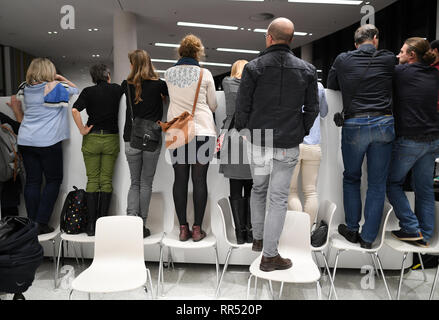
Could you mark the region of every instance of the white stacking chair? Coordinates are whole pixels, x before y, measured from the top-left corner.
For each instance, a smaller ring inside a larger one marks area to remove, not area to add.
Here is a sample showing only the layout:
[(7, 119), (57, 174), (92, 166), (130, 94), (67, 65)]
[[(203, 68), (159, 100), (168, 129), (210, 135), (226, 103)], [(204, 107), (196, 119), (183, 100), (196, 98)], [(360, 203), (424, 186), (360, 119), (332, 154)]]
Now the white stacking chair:
[(164, 210), (163, 206), (164, 202), (163, 195), (160, 193), (152, 193), (150, 204), (150, 208), (155, 208), (154, 211), (150, 210), (148, 215), (147, 222), (146, 226), (150, 229), (151, 235), (144, 239), (144, 246), (150, 246), (157, 245), (161, 246), (161, 242), (163, 238), (164, 234), (164, 227), (163, 214)]
[[(334, 294), (336, 299), (338, 299), (335, 289), (331, 273), (329, 267), (328, 262), (325, 251), (327, 250), (330, 242), (330, 236), (333, 232), (332, 227), (332, 223), (337, 207), (333, 202), (327, 200), (322, 202), (319, 206), (316, 223), (318, 227), (321, 221), (323, 221), (328, 225), (328, 232), (325, 243), (319, 247), (315, 247), (311, 246), (311, 250), (315, 253), (320, 253), (323, 257), (325, 266), (330, 282), (331, 287), (330, 290), (334, 290)], [(317, 255), (316, 258), (317, 261)]]
[(229, 247), (228, 251), (224, 265), (216, 292), (216, 298), (218, 298), (220, 291), (220, 289), (223, 279), (228, 267), (230, 257), (231, 257), (233, 250), (242, 248), (243, 249), (252, 250), (252, 243), (237, 244), (235, 229), (234, 224), (230, 203), (228, 198), (223, 198), (218, 201), (218, 213), (222, 226), (222, 228), (226, 243)]
[[(382, 247), (384, 243), (385, 233), (387, 226), (388, 221), (391, 214), (393, 210), (393, 208), (389, 203), (385, 202), (383, 212), (380, 228), (379, 232), (375, 241), (372, 246), (372, 249), (367, 249), (361, 248), (360, 244), (358, 243), (355, 244), (348, 241), (342, 236), (338, 232), (332, 236), (331, 247), (337, 250), (334, 268), (333, 273), (333, 281), (335, 284), (335, 277), (340, 253), (346, 251), (353, 251), (367, 253), (371, 256), (375, 265), (375, 258), (378, 264), (384, 283), (389, 299), (392, 300), (392, 297), (389, 290), (385, 277), (380, 258), (379, 257), (378, 252)], [(331, 298), (332, 292), (331, 289), (329, 298)]]
[(70, 299), (73, 291), (85, 292), (89, 293), (89, 299), (91, 293), (111, 293), (132, 290), (143, 287), (147, 290), (146, 284), (148, 279), (151, 287), (151, 295), (153, 298), (153, 293), (152, 281), (150, 271), (146, 268), (144, 258), (143, 233), (143, 221), (140, 217), (124, 216), (111, 216), (98, 218), (96, 226), (94, 258), (90, 267), (73, 280), (69, 298)]
[(38, 236), (38, 239), (39, 243), (50, 242), (52, 243), (53, 251), (53, 260), (54, 266), (53, 264), (54, 270), (54, 287), (56, 290), (57, 286), (57, 272), (56, 245), (56, 241), (57, 237), (61, 234), (60, 230), (59, 225), (52, 233), (44, 234)]
[(318, 299), (321, 299), (321, 289), (319, 280), (321, 275), (318, 267), (312, 257), (310, 238), (310, 219), (308, 214), (301, 212), (287, 211), (284, 227), (279, 242), (278, 250), (280, 255), (284, 258), (288, 258), (292, 260), (293, 265), (290, 269), (284, 270), (278, 270), (271, 272), (264, 272), (259, 269), (260, 263), (262, 258), (262, 254), (251, 264), (250, 269), (251, 274), (248, 281), (247, 294), (247, 300), (249, 296), (251, 281), (255, 276), (255, 287), (257, 287), (257, 279), (261, 278), (269, 281), (271, 294), (274, 300), (274, 294), (272, 286), (272, 281), (282, 282), (279, 297), (281, 299), (284, 283), (316, 283)]
[[(423, 271), (424, 271), (424, 268), (421, 255), (426, 254), (435, 255), (439, 254), (439, 205), (436, 201), (436, 215), (434, 236), (431, 240), (429, 248), (423, 248), (407, 242), (401, 241), (393, 237), (390, 231), (386, 233), (385, 240), (385, 244), (394, 250), (403, 253), (403, 257), (401, 269), (401, 273), (399, 283), (397, 294), (397, 300), (401, 299), (400, 298), (401, 290), (403, 280), (404, 270), (404, 264), (407, 257), (409, 253), (418, 254), (421, 264)], [(430, 296), (430, 301), (433, 297), (439, 271), (439, 267), (438, 267)], [(425, 273), (424, 273), (424, 280), (426, 280)]]

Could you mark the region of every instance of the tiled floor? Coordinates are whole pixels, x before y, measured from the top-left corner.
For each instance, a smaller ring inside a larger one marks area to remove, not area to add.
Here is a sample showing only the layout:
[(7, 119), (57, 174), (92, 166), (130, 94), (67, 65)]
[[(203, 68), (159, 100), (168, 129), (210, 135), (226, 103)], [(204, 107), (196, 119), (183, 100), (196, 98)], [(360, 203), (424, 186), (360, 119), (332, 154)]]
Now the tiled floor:
[[(215, 291), (216, 273), (214, 265), (185, 264), (175, 264), (175, 269), (165, 269), (164, 275), (165, 283), (164, 295), (157, 298), (163, 300), (169, 299), (176, 300), (205, 300), (214, 299)], [(362, 278), (364, 287), (365, 282), (364, 275), (358, 270), (338, 269), (335, 283), (339, 300), (384, 300), (388, 298), (383, 282), (380, 278), (375, 277), (375, 289), (362, 289)], [(68, 300), (69, 289), (65, 288), (54, 289), (53, 270), (53, 264), (50, 259), (46, 258), (37, 271), (35, 281), (25, 294), (26, 300)], [(401, 300), (425, 300), (429, 298), (436, 269), (426, 269), (427, 280), (425, 282), (421, 271), (409, 271), (405, 276), (402, 289)], [(220, 299), (235, 300), (241, 300), (246, 299), (247, 283), (249, 275), (247, 266), (230, 266), (223, 280)], [(312, 284), (300, 285), (289, 284), (284, 286), (282, 299), (295, 300), (313, 300), (317, 299), (316, 285)], [(150, 293), (146, 294), (142, 288), (134, 291), (115, 294), (92, 294), (92, 300), (134, 300), (151, 299)], [(391, 294), (395, 299), (399, 278), (399, 271), (385, 271), (386, 277)], [(266, 281), (258, 280), (258, 299), (271, 299), (269, 287)], [(146, 263), (152, 274), (154, 290), (157, 286), (158, 264), (154, 262), (155, 263)], [(321, 278), (323, 300), (328, 298), (329, 282), (328, 278)], [(77, 266), (75, 260), (68, 259), (65, 264), (74, 266), (76, 274), (85, 268)], [(77, 300), (88, 299), (87, 294), (75, 292), (72, 299)], [(280, 285), (273, 282), (274, 293), (279, 293)], [(4, 299), (12, 299), (12, 294), (0, 297)], [(434, 298), (439, 299), (439, 285)], [(89, 265), (92, 260), (85, 260), (85, 266)], [(252, 288), (250, 298), (254, 298), (254, 292)]]

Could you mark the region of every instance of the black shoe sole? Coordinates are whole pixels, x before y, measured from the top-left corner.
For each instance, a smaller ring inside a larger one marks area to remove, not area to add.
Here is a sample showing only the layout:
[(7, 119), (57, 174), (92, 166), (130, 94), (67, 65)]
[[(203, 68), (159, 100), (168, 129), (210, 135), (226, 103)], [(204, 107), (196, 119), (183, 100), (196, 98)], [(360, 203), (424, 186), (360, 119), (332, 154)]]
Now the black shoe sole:
[(409, 238), (401, 238), (397, 236), (393, 233), (391, 233), (393, 237), (397, 239), (398, 240), (402, 241), (415, 242), (419, 240), (423, 240), (423, 237)]

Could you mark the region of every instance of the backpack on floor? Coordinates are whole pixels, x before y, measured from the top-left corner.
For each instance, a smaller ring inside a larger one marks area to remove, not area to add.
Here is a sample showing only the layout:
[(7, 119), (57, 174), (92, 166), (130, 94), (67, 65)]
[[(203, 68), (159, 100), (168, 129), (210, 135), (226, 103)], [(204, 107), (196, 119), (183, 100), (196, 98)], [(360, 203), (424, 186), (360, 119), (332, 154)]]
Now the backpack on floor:
[(87, 216), (87, 211), (86, 197), (85, 190), (76, 188), (78, 187), (73, 186), (74, 190), (69, 193), (66, 198), (61, 212), (60, 221), (60, 230), (68, 234), (77, 234), (84, 233), (86, 224)]
[(8, 124), (1, 124), (0, 127), (0, 182), (4, 182), (8, 181), (13, 178), (16, 179), (17, 175), (23, 173), (23, 169), (22, 158), (18, 152), (17, 137), (13, 131), (12, 127)]

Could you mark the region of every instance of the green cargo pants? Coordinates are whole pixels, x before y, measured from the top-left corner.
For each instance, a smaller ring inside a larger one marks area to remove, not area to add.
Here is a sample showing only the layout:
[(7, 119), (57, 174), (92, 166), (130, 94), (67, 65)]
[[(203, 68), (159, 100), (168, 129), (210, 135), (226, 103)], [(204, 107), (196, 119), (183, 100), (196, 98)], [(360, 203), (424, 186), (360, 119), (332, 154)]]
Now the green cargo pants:
[(86, 192), (103, 192), (110, 193), (113, 191), (112, 182), (115, 164), (117, 158), (120, 150), (119, 138), (119, 134), (98, 134), (92, 133), (83, 137), (82, 150), (83, 155), (86, 168), (86, 172), (88, 179)]

